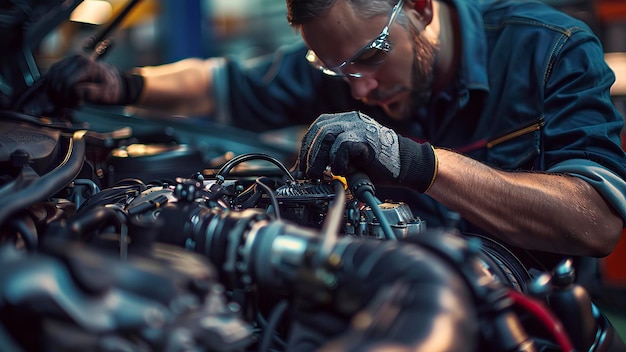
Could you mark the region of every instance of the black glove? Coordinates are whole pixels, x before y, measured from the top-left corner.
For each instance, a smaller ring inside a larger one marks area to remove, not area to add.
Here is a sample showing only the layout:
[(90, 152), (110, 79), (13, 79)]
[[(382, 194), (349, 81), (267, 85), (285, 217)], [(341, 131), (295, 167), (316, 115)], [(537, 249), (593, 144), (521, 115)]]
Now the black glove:
[(117, 68), (106, 63), (94, 61), (82, 55), (75, 55), (64, 59), (52, 65), (44, 77), (42, 91), (34, 94), (32, 99), (25, 104), (24, 112), (34, 114), (41, 114), (50, 109), (50, 104), (57, 108), (71, 108), (87, 102), (98, 104), (113, 105), (125, 105), (134, 103), (138, 100), (143, 89), (143, 77), (127, 72), (122, 72)]
[(311, 178), (321, 178), (327, 166), (330, 166), (333, 174), (346, 176), (358, 170), (365, 172), (375, 183), (411, 187), (423, 193), (429, 188), (435, 177), (437, 169), (437, 162), (434, 150), (429, 143), (419, 143), (398, 135), (392, 130), (383, 126), (368, 116), (359, 112), (342, 113), (321, 115), (309, 128), (304, 136), (298, 160), (297, 168)]

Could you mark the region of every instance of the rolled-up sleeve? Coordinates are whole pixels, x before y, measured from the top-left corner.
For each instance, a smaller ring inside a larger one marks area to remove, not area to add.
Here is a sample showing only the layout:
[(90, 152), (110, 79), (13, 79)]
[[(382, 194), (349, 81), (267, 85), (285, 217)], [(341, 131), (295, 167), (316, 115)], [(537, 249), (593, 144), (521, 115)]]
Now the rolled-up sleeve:
[(593, 186), (612, 206), (623, 219), (626, 219), (626, 183), (623, 178), (619, 176), (605, 167), (589, 160), (577, 159), (571, 159), (555, 165), (546, 171), (558, 173), (563, 173), (578, 177), (584, 180)]
[(552, 172), (566, 173), (583, 179), (591, 184), (613, 207), (626, 222), (626, 157), (622, 148), (620, 137), (625, 121), (612, 102), (610, 95), (610, 88), (614, 81), (614, 75), (604, 60), (604, 55), (600, 42), (586, 29), (578, 29), (567, 35), (545, 77), (545, 124), (542, 137), (543, 151), (543, 169)]

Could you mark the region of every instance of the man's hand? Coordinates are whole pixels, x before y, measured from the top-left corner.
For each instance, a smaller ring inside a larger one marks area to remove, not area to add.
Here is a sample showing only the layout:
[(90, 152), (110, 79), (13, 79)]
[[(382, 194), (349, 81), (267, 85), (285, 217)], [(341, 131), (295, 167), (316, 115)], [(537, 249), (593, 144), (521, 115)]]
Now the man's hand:
[(43, 109), (49, 107), (50, 103), (56, 107), (75, 107), (86, 102), (109, 105), (123, 105), (135, 103), (138, 99), (143, 88), (143, 77), (120, 71), (120, 70), (106, 63), (94, 61), (82, 55), (74, 55), (58, 62), (51, 66), (44, 78), (43, 90), (33, 97), (24, 107), (25, 113), (37, 114), (44, 113)]
[(418, 143), (406, 138), (399, 136), (392, 130), (381, 125), (366, 115), (359, 112), (347, 112), (343, 113), (321, 115), (309, 128), (304, 136), (298, 160), (298, 168), (310, 178), (321, 178), (326, 167), (330, 166), (333, 173), (337, 175), (348, 175), (358, 170), (365, 172), (375, 183), (410, 187), (422, 192), (426, 191), (432, 183), (436, 174), (437, 164), (435, 152), (429, 143)]

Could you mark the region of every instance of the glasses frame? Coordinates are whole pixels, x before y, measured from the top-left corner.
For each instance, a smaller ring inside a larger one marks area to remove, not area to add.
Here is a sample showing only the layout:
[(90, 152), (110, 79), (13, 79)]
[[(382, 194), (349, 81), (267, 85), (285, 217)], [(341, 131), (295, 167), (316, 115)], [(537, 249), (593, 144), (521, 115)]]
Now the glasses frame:
[[(344, 77), (361, 78), (368, 74), (375, 72), (386, 60), (390, 52), (393, 48), (393, 44), (389, 39), (390, 29), (402, 8), (403, 0), (399, 0), (393, 8), (389, 15), (387, 23), (378, 36), (366, 45), (360, 49), (348, 59), (336, 66), (330, 68), (326, 67), (321, 60), (313, 50), (308, 50), (305, 56), (310, 65), (329, 76), (338, 77)], [(384, 59), (378, 63), (368, 72), (344, 72), (344, 69), (348, 67), (352, 64), (365, 52), (372, 49), (380, 50), (386, 55)]]

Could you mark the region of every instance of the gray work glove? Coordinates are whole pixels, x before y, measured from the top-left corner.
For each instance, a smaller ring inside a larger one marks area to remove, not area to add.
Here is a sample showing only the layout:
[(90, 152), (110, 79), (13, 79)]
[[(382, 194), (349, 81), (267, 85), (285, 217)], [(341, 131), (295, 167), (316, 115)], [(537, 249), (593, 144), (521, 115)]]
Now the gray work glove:
[(430, 186), (436, 174), (437, 163), (434, 150), (429, 143), (418, 143), (412, 140), (398, 135), (392, 130), (383, 126), (365, 114), (358, 112), (346, 112), (334, 114), (324, 114), (317, 118), (304, 135), (297, 165), (298, 170), (311, 178), (321, 178), (327, 166), (331, 168), (333, 174), (347, 176), (359, 170), (366, 173), (374, 183), (409, 187), (424, 193)]
[(40, 114), (51, 108), (51, 104), (55, 108), (72, 108), (87, 102), (96, 104), (111, 105), (126, 105), (134, 103), (138, 100), (143, 88), (143, 77), (122, 71), (111, 65), (103, 62), (99, 62), (82, 55), (75, 55), (66, 58), (52, 65), (45, 75), (42, 90), (35, 95), (24, 107), (25, 112), (33, 114)]

